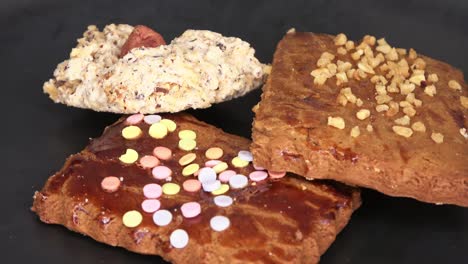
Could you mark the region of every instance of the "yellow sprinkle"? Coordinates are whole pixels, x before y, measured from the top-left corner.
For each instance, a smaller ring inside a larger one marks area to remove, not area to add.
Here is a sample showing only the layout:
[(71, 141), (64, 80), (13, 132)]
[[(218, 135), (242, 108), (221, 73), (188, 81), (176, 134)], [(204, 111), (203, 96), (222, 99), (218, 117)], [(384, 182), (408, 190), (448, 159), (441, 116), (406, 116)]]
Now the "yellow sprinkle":
[(183, 156), (179, 159), (179, 163), (181, 166), (185, 166), (185, 165), (189, 164), (196, 159), (196, 154), (194, 153), (189, 153)]
[(135, 150), (131, 149), (127, 149), (125, 154), (121, 155), (119, 158), (120, 161), (127, 164), (131, 164), (137, 161), (138, 159), (138, 154)]
[(135, 210), (131, 210), (133, 211), (128, 211), (123, 215), (122, 220), (123, 224), (127, 227), (132, 228), (138, 226), (142, 221), (142, 214), (139, 212)]
[(193, 174), (199, 170), (200, 168), (198, 164), (192, 163), (194, 164), (191, 164), (187, 166), (183, 169), (182, 174), (184, 176), (188, 176)]
[(129, 140), (138, 138), (141, 134), (142, 133), (141, 129), (137, 126), (126, 126), (122, 131), (122, 135), (125, 139), (129, 139)]
[(227, 184), (221, 184), (220, 188), (217, 189), (217, 190), (210, 192), (214, 195), (220, 195), (226, 193), (229, 189), (229, 185)]
[(190, 139), (195, 140), (196, 138), (196, 133), (194, 131), (190, 130), (181, 130), (178, 135), (180, 139)]
[(181, 139), (179, 142), (179, 148), (186, 151), (190, 151), (194, 149), (196, 146), (196, 141), (191, 139)]
[(157, 139), (161, 139), (165, 137), (167, 135), (168, 131), (167, 127), (164, 125), (160, 123), (155, 123), (150, 126), (149, 131), (150, 136)]
[(208, 159), (217, 159), (221, 158), (223, 154), (223, 150), (221, 148), (217, 147), (213, 147), (206, 150), (205, 155)]
[(213, 167), (214, 171), (217, 173), (219, 173), (226, 170), (228, 168), (228, 164), (226, 162), (222, 162), (218, 164)]
[(166, 127), (169, 132), (174, 132), (177, 127), (176, 123), (174, 121), (167, 119), (163, 119), (158, 123), (160, 123), (166, 126)]
[(166, 183), (162, 186), (162, 190), (164, 194), (169, 195), (173, 195), (177, 194), (180, 190), (180, 186), (178, 184), (172, 183)]
[(241, 159), (238, 157), (236, 157), (232, 159), (232, 165), (233, 163), (234, 167), (239, 168), (246, 167), (249, 163), (250, 162)]

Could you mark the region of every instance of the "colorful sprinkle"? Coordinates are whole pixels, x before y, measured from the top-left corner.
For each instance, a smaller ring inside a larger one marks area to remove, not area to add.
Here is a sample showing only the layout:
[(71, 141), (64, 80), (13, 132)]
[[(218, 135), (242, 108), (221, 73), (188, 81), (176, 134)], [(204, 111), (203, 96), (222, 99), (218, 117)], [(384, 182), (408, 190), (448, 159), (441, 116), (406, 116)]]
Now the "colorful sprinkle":
[(214, 197), (214, 202), (217, 206), (222, 207), (228, 207), (233, 204), (233, 200), (230, 196), (224, 195), (221, 195)]
[(121, 155), (119, 158), (120, 161), (127, 164), (131, 164), (137, 161), (138, 159), (138, 154), (135, 150), (131, 149), (127, 149), (125, 154)]
[(151, 125), (149, 129), (149, 135), (154, 138), (157, 139), (161, 139), (165, 137), (167, 135), (168, 131), (167, 127), (164, 125), (160, 123), (155, 123)]
[(154, 213), (153, 216), (153, 221), (156, 225), (161, 226), (165, 226), (169, 224), (172, 220), (173, 217), (170, 211), (166, 210), (162, 209), (164, 210), (159, 210)]
[(142, 133), (141, 129), (137, 126), (126, 126), (122, 131), (122, 136), (126, 139), (130, 140), (138, 138), (141, 134)]
[(220, 173), (224, 171), (228, 168), (228, 164), (226, 162), (222, 162), (213, 167), (213, 169), (214, 169), (216, 173)]
[(199, 166), (199, 165), (194, 163), (192, 164), (191, 164), (185, 167), (182, 171), (182, 175), (184, 176), (188, 176), (193, 174), (198, 171), (200, 167)]
[(244, 188), (248, 183), (248, 179), (246, 176), (239, 174), (232, 176), (229, 180), (229, 184), (231, 188), (236, 189)]
[(270, 177), (275, 179), (284, 177), (286, 174), (286, 172), (282, 172), (268, 171), (268, 173)]
[(222, 172), (219, 174), (219, 180), (224, 183), (227, 183), (231, 177), (237, 174), (235, 171), (231, 170), (227, 170)]
[(181, 229), (176, 229), (178, 230), (173, 231), (170, 236), (170, 242), (173, 247), (176, 248), (180, 249), (186, 247), (189, 241), (189, 237), (187, 232), (186, 231)]
[(144, 117), (144, 122), (150, 125), (151, 125), (155, 123), (157, 123), (161, 121), (161, 116), (157, 115), (148, 115)]
[(189, 153), (183, 156), (179, 159), (179, 164), (182, 166), (188, 165), (189, 164), (196, 159), (196, 154), (194, 153)]
[(142, 202), (141, 206), (143, 210), (144, 211), (148, 213), (153, 213), (157, 211), (160, 208), (161, 204), (159, 200), (153, 199), (147, 199)]
[(239, 168), (246, 167), (249, 163), (250, 162), (240, 159), (242, 158), (236, 157), (232, 159), (232, 165), (233, 163), (234, 167)]
[(186, 218), (192, 218), (198, 216), (201, 212), (201, 207), (199, 203), (197, 202), (187, 202), (182, 205), (181, 208), (182, 215)]
[(253, 161), (253, 157), (251, 152), (250, 151), (242, 150), (238, 152), (238, 157), (243, 160), (248, 162), (252, 162)]
[(208, 159), (217, 159), (221, 158), (223, 154), (223, 150), (221, 148), (217, 147), (213, 147), (206, 150), (205, 155)]
[(212, 181), (202, 182), (202, 186), (204, 191), (207, 192), (212, 192), (220, 188), (221, 186), (221, 182), (219, 180), (216, 180)]
[(164, 194), (169, 195), (173, 195), (177, 194), (180, 190), (180, 186), (178, 184), (172, 183), (166, 183), (162, 186), (162, 190)]
[(190, 151), (194, 149), (195, 149), (196, 145), (196, 141), (192, 139), (181, 139), (178, 144), (179, 148), (186, 151)]
[(171, 132), (172, 132), (176, 130), (177, 126), (175, 122), (171, 120), (167, 119), (164, 119), (160, 120), (160, 123), (164, 125), (170, 133)]
[(147, 168), (148, 169), (153, 168), (159, 165), (160, 163), (159, 159), (151, 155), (146, 155), (142, 157), (139, 162), (140, 162), (140, 164), (143, 168)]
[(198, 173), (198, 179), (201, 183), (215, 181), (217, 176), (215, 171), (211, 168), (207, 167), (200, 169)]
[(214, 216), (210, 221), (210, 225), (213, 230), (219, 232), (226, 230), (230, 225), (230, 221), (227, 217), (223, 216)]
[(213, 191), (212, 192), (213, 195), (220, 195), (226, 193), (230, 188), (228, 184), (221, 184), (219, 188)]
[(101, 182), (101, 187), (107, 192), (113, 192), (117, 191), (120, 186), (121, 182), (118, 177), (112, 176), (107, 176), (109, 177), (105, 177)]
[(251, 180), (257, 182), (264, 180), (268, 177), (268, 173), (264, 171), (254, 171), (249, 174), (250, 181)]
[(190, 139), (195, 140), (196, 138), (196, 133), (194, 131), (190, 130), (181, 130), (178, 134), (179, 138), (182, 139)]
[(123, 224), (127, 227), (132, 228), (137, 226), (141, 223), (143, 218), (140, 212), (139, 212), (135, 210), (132, 210), (125, 213), (122, 218)]
[(196, 192), (200, 190), (201, 189), (201, 185), (200, 181), (199, 181), (195, 179), (190, 179), (183, 182), (183, 189), (188, 192)]
[(170, 168), (166, 166), (157, 166), (152, 169), (152, 174), (155, 179), (165, 179), (171, 176), (172, 174), (172, 172)]
[(205, 166), (208, 167), (212, 168), (222, 162), (223, 161), (217, 160), (209, 160), (205, 162)]
[(127, 116), (126, 122), (129, 124), (134, 125), (139, 123), (143, 120), (144, 116), (143, 114), (135, 114), (133, 115), (132, 115), (128, 117)]
[(157, 146), (159, 147), (155, 147), (153, 151), (154, 156), (162, 160), (169, 160), (172, 156), (172, 152), (169, 148), (161, 146)]
[(143, 193), (146, 198), (151, 198), (149, 199), (155, 198), (159, 198), (162, 194), (162, 189), (160, 185), (159, 184), (151, 183), (152, 184), (148, 184), (143, 187)]

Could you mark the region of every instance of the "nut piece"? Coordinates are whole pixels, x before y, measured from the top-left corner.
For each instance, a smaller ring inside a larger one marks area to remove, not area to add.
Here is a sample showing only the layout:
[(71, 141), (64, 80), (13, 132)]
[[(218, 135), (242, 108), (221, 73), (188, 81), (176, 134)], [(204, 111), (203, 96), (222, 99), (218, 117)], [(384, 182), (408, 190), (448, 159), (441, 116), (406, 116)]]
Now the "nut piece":
[(344, 129), (345, 127), (345, 122), (343, 118), (339, 117), (333, 117), (329, 116), (328, 119), (328, 125), (339, 129)]
[(425, 126), (422, 122), (418, 121), (414, 123), (413, 123), (411, 127), (414, 131), (420, 132), (424, 132), (426, 131), (426, 127)]
[(369, 117), (370, 115), (370, 111), (367, 109), (363, 109), (359, 110), (356, 114), (356, 116), (359, 120), (363, 120)]
[(379, 112), (387, 111), (389, 110), (389, 106), (385, 104), (380, 104), (382, 105), (377, 105), (376, 107), (376, 111)]
[(356, 102), (356, 106), (361, 107), (363, 105), (363, 101), (359, 98), (357, 98)]
[(460, 129), (459, 131), (462, 136), (466, 139), (468, 139), (468, 132), (466, 128), (460, 128)]
[(429, 85), (425, 87), (424, 92), (425, 93), (430, 96), (433, 97), (436, 93), (436, 87), (433, 85)]
[(438, 75), (434, 73), (435, 74), (430, 74), (428, 75), (428, 79), (427, 79), (428, 81), (433, 83), (437, 83), (439, 79), (438, 80)]
[(345, 43), (345, 47), (348, 51), (352, 49), (354, 49), (355, 45), (353, 41), (350, 40)]
[(341, 33), (339, 34), (334, 38), (334, 42), (336, 46), (341, 46), (346, 44), (347, 40), (347, 38), (345, 34)]
[(389, 102), (389, 109), (386, 114), (386, 115), (390, 117), (396, 115), (399, 111), (399, 104), (396, 102), (393, 101)]
[(373, 126), (370, 124), (369, 123), (366, 127), (366, 130), (369, 132), (373, 132)]
[(409, 53), (409, 58), (414, 60), (415, 59), (417, 58), (417, 52), (412, 48), (410, 48)]
[(464, 108), (468, 108), (468, 97), (462, 96), (460, 96), (460, 100), (461, 104)]
[(412, 117), (416, 114), (416, 110), (411, 106), (407, 106), (409, 107), (404, 107), (403, 110), (404, 113), (409, 116)]
[(449, 88), (457, 90), (461, 90), (461, 85), (455, 80), (450, 80), (448, 83)]
[(351, 137), (355, 138), (359, 136), (360, 135), (360, 131), (359, 126), (356, 126), (352, 128), (350, 133)]
[(407, 138), (411, 137), (411, 136), (413, 133), (412, 129), (407, 127), (399, 126), (393, 126), (392, 129), (396, 134)]
[(395, 120), (394, 122), (399, 125), (409, 125), (410, 123), (410, 117), (406, 115), (402, 117)]
[(439, 133), (433, 132), (431, 135), (432, 140), (438, 144), (443, 143), (444, 137), (441, 133)]
[(343, 55), (347, 54), (347, 50), (343, 47), (339, 47), (337, 50), (337, 53), (341, 55)]

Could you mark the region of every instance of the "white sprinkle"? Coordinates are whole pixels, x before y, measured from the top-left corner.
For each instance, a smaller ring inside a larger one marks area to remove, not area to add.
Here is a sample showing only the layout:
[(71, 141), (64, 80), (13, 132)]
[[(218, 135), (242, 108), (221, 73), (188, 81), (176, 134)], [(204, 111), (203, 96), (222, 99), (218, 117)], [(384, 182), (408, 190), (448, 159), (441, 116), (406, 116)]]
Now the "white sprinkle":
[(187, 245), (189, 241), (189, 237), (187, 232), (186, 231), (181, 229), (176, 229), (178, 230), (173, 231), (170, 236), (170, 242), (173, 247), (178, 248), (183, 248)]
[(243, 160), (248, 162), (252, 162), (253, 160), (253, 156), (251, 152), (250, 151), (242, 150), (238, 152), (238, 157)]
[(230, 196), (224, 195), (220, 195), (215, 197), (214, 198), (214, 202), (217, 206), (222, 207), (227, 207), (233, 204), (233, 200)]
[(172, 214), (167, 210), (158, 210), (160, 211), (156, 211), (153, 215), (153, 220), (156, 225), (161, 226), (165, 226), (169, 224), (172, 220)]
[(162, 119), (161, 116), (157, 115), (148, 115), (144, 117), (144, 122), (151, 125), (152, 124), (157, 123)]
[(215, 181), (217, 176), (215, 170), (211, 168), (207, 167), (200, 169), (198, 176), (198, 180), (202, 183), (206, 182), (210, 182)]
[(203, 190), (206, 192), (211, 192), (216, 190), (220, 188), (221, 184), (222, 183), (218, 180), (214, 180), (212, 181), (207, 181), (202, 183)]
[(230, 187), (234, 189), (238, 189), (243, 188), (248, 185), (248, 179), (246, 176), (239, 174), (232, 176), (229, 180)]
[(230, 221), (227, 217), (223, 216), (216, 216), (212, 218), (211, 217), (210, 224), (211, 228), (215, 231), (221, 232), (222, 231), (226, 230), (230, 225)]

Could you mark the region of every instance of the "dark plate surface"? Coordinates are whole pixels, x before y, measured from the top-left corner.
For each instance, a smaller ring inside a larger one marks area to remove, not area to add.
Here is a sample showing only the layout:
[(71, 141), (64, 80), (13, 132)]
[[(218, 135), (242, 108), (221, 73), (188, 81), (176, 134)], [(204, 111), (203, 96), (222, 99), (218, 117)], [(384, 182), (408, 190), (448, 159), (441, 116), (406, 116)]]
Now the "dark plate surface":
[[(157, 263), (163, 261), (159, 257), (139, 255), (98, 243), (89, 238), (68, 231), (62, 227), (43, 224), (29, 209), (34, 191), (40, 189), (48, 177), (60, 168), (67, 156), (84, 148), (89, 138), (99, 136), (104, 127), (118, 119), (116, 115), (71, 108), (53, 103), (42, 92), (42, 83), (51, 77), (56, 64), (65, 59), (88, 24), (104, 25), (110, 23), (144, 24), (154, 28), (169, 40), (189, 28), (208, 29), (232, 36), (237, 36), (251, 43), (262, 62), (270, 62), (277, 42), (291, 26), (303, 31), (334, 33), (344, 32), (354, 40), (368, 34), (386, 37), (390, 44), (407, 48), (414, 47), (419, 52), (448, 62), (468, 73), (468, 2), (462, 0), (434, 1), (272, 1), (170, 1), (64, 1), (2, 0), (0, 4), (0, 51), (2, 80), (1, 107), (3, 118), (0, 134), (3, 144), (0, 158), (3, 169), (2, 178), (0, 231), (2, 263), (109, 263)], [(364, 190), (362, 206), (322, 259), (322, 263), (468, 263), (468, 209), (454, 206), (436, 206), (402, 198), (391, 198), (370, 190)], [(259, 99), (261, 91), (257, 90), (242, 98), (203, 110), (191, 111), (201, 120), (217, 125), (226, 131), (248, 137), (253, 116), (251, 109)]]

